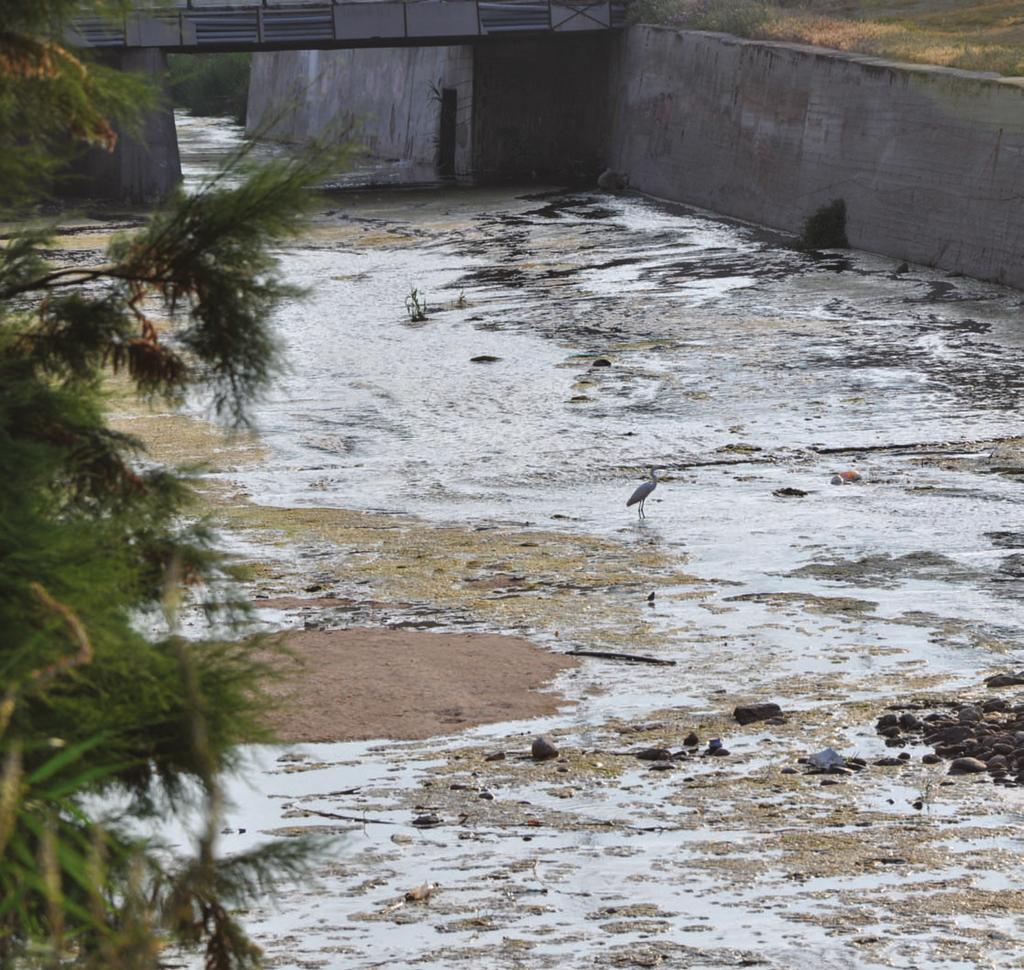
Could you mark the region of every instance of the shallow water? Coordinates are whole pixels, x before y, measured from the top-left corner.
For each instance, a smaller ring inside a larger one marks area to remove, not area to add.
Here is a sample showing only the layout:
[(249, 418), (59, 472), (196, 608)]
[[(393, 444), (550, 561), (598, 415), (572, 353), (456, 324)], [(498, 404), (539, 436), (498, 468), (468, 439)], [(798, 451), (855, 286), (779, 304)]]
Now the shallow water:
[[(871, 727), (885, 703), (979, 686), (984, 673), (1022, 663), (1022, 504), (1023, 294), (865, 253), (797, 253), (782, 236), (653, 199), (542, 187), (352, 187), (402, 179), (394, 166), (340, 177), (306, 236), (281, 252), (283, 275), (309, 292), (277, 315), (289, 369), (256, 416), (268, 458), (228, 474), (258, 505), (331, 507), (416, 516), (425, 529), (452, 525), (614, 540), (629, 553), (658, 555), (657, 600), (649, 607), (643, 578), (581, 590), (569, 614), (595, 602), (615, 613), (604, 626), (548, 619), (422, 605), (439, 628), (516, 629), (545, 644), (630, 648), (679, 661), (672, 669), (589, 664), (561, 682), (576, 708), (543, 724), (487, 727), (434, 743), (305, 747), (322, 768), (282, 775), (272, 753), (249, 776), (259, 794), (239, 788), (228, 850), (260, 831), (325, 820), (285, 821), (285, 803), (378, 820), (349, 830), (315, 889), (298, 886), (258, 928), (275, 966), (728, 966), (1012, 966), (1024, 929), (1019, 908), (991, 902), (1014, 895), (1008, 853), (1019, 851), (1020, 792), (946, 786), (916, 763), (896, 777), (869, 771), (833, 789), (795, 788), (771, 772), (827, 742), (871, 758), (888, 752)], [(478, 752), (528, 744), (531, 731), (549, 730), (574, 749), (606, 751), (617, 735), (608, 725), (668, 716), (667, 727), (640, 730), (638, 739), (669, 738), (683, 721), (727, 733), (736, 763), (695, 762), (693, 784), (633, 765), (609, 779), (574, 765), (571, 797), (561, 779), (522, 768), (523, 777), (487, 774)], [(474, 793), (468, 823), (445, 788), (443, 828), (412, 830), (417, 790), (426, 804), (448, 780), (493, 786), (509, 815), (487, 817)], [(186, 173), (193, 185), (238, 139), (230, 125), (191, 118), (181, 132)], [(777, 699), (799, 722), (786, 732), (721, 720), (737, 699)], [(641, 520), (623, 502), (653, 463), (666, 471)], [(426, 880), (443, 885), (429, 905), (387, 907)], [(428, 300), (428, 319), (411, 323), (403, 303), (413, 286)], [(856, 468), (860, 484), (831, 486), (832, 473)], [(939, 792), (924, 814), (907, 806), (924, 790)], [(618, 921), (609, 906), (648, 905)], [(320, 794), (356, 787), (365, 793), (346, 800)], [(660, 580), (677, 567), (696, 585)], [(894, 844), (910, 861), (878, 860)], [(414, 835), (412, 844), (392, 843), (393, 827)], [(805, 497), (776, 497), (778, 488), (803, 489)], [(534, 832), (523, 811), (545, 816)]]

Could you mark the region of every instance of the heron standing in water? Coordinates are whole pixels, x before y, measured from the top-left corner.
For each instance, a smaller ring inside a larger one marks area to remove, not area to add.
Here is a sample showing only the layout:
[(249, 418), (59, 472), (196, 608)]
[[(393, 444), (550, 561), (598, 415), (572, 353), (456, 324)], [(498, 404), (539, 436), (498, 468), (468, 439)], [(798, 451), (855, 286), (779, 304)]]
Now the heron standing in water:
[(631, 506), (638, 503), (638, 518), (645, 518), (644, 503), (647, 497), (654, 491), (657, 486), (656, 467), (649, 467), (650, 480), (643, 483), (637, 487), (626, 503), (627, 507)]

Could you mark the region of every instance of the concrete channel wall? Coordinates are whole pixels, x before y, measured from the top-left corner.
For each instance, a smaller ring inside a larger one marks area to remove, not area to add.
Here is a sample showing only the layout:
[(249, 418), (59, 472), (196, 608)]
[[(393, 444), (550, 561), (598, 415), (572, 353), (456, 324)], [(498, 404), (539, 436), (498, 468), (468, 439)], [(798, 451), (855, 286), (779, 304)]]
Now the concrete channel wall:
[(954, 70), (906, 65), (796, 45), (751, 42), (723, 35), (638, 26), (614, 36), (506, 42), (491, 46), (267, 54), (255, 55), (250, 100), (250, 129), (270, 123), (273, 136), (302, 141), (356, 120), (364, 143), (375, 156), (430, 162), (437, 158), (441, 87), (458, 90), (456, 174), (516, 176), (576, 174), (601, 164), (629, 174), (633, 188), (779, 229), (797, 233), (811, 213), (840, 197), (847, 205), (849, 243), (862, 249), (1024, 288), (1024, 81)]
[(282, 141), (302, 142), (339, 136), (347, 132), (374, 157), (434, 164), (438, 159), (442, 88), (454, 88), (458, 94), (455, 157), (456, 174), (471, 173), (472, 50), (469, 46), (258, 53), (253, 56), (246, 130)]
[(1024, 81), (955, 70), (913, 66), (796, 45), (750, 42), (727, 36), (643, 26), (627, 30), (616, 53), (611, 80), (613, 116), (608, 164), (629, 174), (634, 188), (794, 233), (815, 210), (837, 198), (846, 200), (849, 242), (854, 247), (1024, 288)]

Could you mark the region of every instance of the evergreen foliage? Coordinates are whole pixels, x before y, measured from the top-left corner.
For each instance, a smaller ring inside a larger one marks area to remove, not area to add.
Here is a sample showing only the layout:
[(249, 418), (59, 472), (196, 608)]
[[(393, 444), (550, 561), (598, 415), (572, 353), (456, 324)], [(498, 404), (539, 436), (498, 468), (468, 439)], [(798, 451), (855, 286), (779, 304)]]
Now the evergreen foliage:
[[(216, 553), (209, 530), (189, 513), (194, 491), (187, 477), (152, 463), (138, 441), (106, 425), (104, 382), (117, 373), (140, 394), (174, 403), (200, 394), (230, 424), (245, 423), (248, 405), (266, 388), (279, 364), (268, 317), (279, 300), (292, 292), (279, 278), (267, 246), (299, 230), (310, 199), (308, 188), (335, 160), (316, 154), (255, 169), (237, 186), (244, 153), (193, 195), (178, 194), (139, 231), (116, 238), (100, 265), (52, 265), (47, 231), (15, 231), (0, 245), (0, 967), (71, 965), (107, 970), (156, 968), (166, 944), (200, 945), (209, 970), (255, 965), (259, 954), (230, 913), (280, 876), (295, 875), (307, 850), (298, 842), (220, 861), (213, 852), (222, 809), (218, 776), (233, 764), (238, 743), (263, 738), (264, 671), (246, 644), (229, 639), (187, 641), (176, 632), (176, 608), (185, 596), (230, 620), (235, 605), (218, 593), (232, 570)], [(115, 76), (62, 46), (63, 23), (84, 6), (77, 0), (0, 0), (0, 212), (9, 218), (37, 201), (76, 147), (114, 144), (142, 82)], [(162, 807), (198, 810), (204, 822), (195, 858), (173, 865), (130, 824)], [(97, 811), (97, 794), (120, 795), (121, 814)]]

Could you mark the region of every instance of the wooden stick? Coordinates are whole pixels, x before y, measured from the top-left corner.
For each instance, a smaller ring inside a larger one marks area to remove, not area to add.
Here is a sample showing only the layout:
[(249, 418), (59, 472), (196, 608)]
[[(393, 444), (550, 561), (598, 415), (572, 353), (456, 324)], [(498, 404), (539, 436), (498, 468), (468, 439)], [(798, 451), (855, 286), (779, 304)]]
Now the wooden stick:
[(668, 660), (646, 656), (614, 652), (582, 650), (571, 650), (564, 653), (573, 656), (582, 656), (636, 663), (644, 663), (659, 666), (674, 666), (677, 662), (673, 660)]

